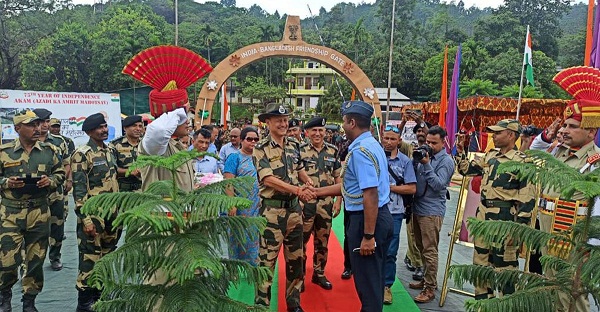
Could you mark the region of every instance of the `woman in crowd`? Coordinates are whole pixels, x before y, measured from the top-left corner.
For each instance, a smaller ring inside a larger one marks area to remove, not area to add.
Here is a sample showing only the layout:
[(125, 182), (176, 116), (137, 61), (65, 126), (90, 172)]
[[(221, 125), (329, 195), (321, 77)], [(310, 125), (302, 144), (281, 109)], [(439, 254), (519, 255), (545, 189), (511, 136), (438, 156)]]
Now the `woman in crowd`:
[[(252, 155), (255, 144), (259, 141), (259, 137), (257, 129), (253, 127), (247, 127), (242, 130), (240, 135), (241, 141), (241, 148), (239, 152), (230, 155), (227, 159), (224, 166), (224, 178), (228, 179), (243, 176), (251, 176), (254, 178), (253, 183), (253, 187), (247, 198), (253, 202), (252, 206), (246, 209), (237, 209), (235, 208), (230, 211), (230, 216), (243, 216), (254, 217), (258, 216), (259, 206), (260, 199), (258, 195), (259, 189), (256, 169), (253, 163)], [(249, 229), (247, 232), (247, 242), (243, 247), (232, 239), (230, 243), (229, 254), (232, 259), (244, 260), (248, 262), (256, 265), (258, 260), (259, 236), (258, 229)], [(232, 189), (227, 192), (229, 196), (240, 196), (235, 190)]]

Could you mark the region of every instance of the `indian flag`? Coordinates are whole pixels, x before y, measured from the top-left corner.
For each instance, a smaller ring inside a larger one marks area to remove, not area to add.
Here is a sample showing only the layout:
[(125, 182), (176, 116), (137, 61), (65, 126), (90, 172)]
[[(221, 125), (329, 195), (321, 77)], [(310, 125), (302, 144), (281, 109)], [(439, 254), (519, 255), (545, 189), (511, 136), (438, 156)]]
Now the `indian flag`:
[(529, 29), (529, 24), (527, 27), (527, 33), (525, 43), (523, 63), (523, 66), (525, 66), (525, 75), (528, 83), (535, 87), (534, 83), (534, 79), (532, 61), (532, 42), (531, 35)]

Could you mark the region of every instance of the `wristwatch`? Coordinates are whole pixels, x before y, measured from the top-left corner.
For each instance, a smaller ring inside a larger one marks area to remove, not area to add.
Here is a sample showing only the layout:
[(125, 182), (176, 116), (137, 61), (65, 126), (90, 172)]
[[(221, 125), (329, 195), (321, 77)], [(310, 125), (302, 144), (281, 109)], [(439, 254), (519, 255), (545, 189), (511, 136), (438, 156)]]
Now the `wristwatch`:
[(366, 233), (364, 235), (363, 233), (363, 238), (364, 238), (368, 240), (370, 240), (374, 238), (374, 234), (370, 234)]

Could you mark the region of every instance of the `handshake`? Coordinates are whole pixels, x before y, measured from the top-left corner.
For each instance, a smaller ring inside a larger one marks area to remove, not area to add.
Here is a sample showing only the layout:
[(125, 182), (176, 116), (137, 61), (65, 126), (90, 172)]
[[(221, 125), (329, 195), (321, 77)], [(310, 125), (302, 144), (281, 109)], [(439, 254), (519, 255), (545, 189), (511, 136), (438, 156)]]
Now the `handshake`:
[(313, 200), (317, 198), (317, 190), (311, 185), (305, 184), (305, 185), (298, 187), (297, 195), (301, 201), (305, 202)]

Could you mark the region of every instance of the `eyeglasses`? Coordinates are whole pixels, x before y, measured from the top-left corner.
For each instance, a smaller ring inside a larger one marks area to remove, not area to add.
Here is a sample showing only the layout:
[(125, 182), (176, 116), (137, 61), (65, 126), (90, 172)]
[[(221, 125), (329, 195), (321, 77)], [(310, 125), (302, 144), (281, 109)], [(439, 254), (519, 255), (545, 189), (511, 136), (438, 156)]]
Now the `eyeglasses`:
[(392, 126), (386, 126), (385, 131), (392, 131), (396, 133), (400, 133), (400, 131), (398, 127)]
[(248, 142), (257, 142), (261, 139), (257, 137), (247, 137), (244, 139)]

